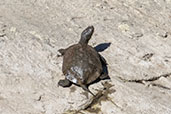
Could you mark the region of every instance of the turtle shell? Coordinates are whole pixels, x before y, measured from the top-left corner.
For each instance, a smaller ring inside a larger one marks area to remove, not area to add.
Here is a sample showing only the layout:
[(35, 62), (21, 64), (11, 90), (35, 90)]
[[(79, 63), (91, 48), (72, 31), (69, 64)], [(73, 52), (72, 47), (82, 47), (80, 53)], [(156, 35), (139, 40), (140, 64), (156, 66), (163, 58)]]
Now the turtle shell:
[(97, 51), (92, 47), (88, 45), (83, 45), (79, 43), (74, 45), (73, 45), (67, 48), (63, 58), (63, 64), (62, 69), (63, 73), (66, 77), (66, 79), (67, 79), (74, 83), (79, 85), (80, 81), (83, 84), (89, 84), (97, 79), (101, 74), (103, 69), (102, 68), (102, 63), (101, 63), (99, 55)]

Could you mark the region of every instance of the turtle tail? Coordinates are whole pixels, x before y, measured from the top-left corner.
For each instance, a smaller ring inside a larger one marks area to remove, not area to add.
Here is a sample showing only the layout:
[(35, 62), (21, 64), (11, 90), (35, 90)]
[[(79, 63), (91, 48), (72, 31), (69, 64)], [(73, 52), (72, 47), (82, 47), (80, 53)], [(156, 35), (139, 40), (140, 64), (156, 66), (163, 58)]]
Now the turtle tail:
[(79, 85), (86, 91), (93, 95), (95, 98), (95, 95), (90, 91), (86, 85), (81, 85), (83, 84)]
[(81, 38), (79, 42), (81, 44), (88, 44), (88, 42), (90, 39), (94, 31), (94, 27), (92, 26), (88, 26), (81, 34)]

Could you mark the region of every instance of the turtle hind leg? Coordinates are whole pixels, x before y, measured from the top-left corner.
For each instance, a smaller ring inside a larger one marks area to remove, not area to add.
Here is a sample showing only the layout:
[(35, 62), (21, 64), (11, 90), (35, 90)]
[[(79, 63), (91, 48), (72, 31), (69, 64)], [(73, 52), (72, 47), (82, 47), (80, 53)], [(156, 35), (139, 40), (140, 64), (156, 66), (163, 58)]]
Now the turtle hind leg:
[(103, 56), (99, 54), (100, 60), (102, 64), (103, 70), (101, 76), (99, 78), (102, 80), (106, 79), (110, 79), (109, 74), (108, 76), (108, 71), (107, 64), (108, 66), (107, 62)]
[(100, 80), (110, 79), (109, 75), (108, 74), (104, 72), (104, 74), (103, 72), (99, 78), (100, 78)]
[(72, 84), (69, 80), (65, 79), (63, 80), (59, 80), (58, 85), (64, 87), (70, 87)]
[(104, 65), (108, 65), (107, 62), (103, 56), (99, 54), (100, 60), (103, 66)]
[(95, 95), (90, 91), (86, 85), (81, 84), (80, 86), (86, 91), (93, 95), (95, 98)]

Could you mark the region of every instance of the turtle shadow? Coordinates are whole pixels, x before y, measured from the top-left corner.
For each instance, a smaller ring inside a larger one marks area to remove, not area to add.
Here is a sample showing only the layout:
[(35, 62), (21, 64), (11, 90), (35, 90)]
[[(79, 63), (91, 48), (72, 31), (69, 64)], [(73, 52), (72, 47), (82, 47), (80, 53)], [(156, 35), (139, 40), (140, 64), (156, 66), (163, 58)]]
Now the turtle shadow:
[(104, 78), (103, 79), (99, 78), (96, 80), (87, 85), (88, 86), (92, 84), (97, 83), (102, 80), (106, 80), (109, 79), (110, 80), (111, 79), (109, 75), (108, 74), (108, 67), (107, 66), (108, 64), (106, 60), (99, 52), (105, 51), (106, 49), (110, 47), (111, 43), (103, 43), (99, 44), (93, 48), (100, 54), (98, 55), (102, 56), (100, 57), (104, 59), (102, 60), (106, 62), (104, 63), (103, 61), (102, 63), (103, 73), (101, 75), (105, 74), (108, 76)]
[(107, 49), (111, 44), (110, 42), (108, 43), (102, 43), (94, 47), (94, 48), (97, 52), (101, 52)]

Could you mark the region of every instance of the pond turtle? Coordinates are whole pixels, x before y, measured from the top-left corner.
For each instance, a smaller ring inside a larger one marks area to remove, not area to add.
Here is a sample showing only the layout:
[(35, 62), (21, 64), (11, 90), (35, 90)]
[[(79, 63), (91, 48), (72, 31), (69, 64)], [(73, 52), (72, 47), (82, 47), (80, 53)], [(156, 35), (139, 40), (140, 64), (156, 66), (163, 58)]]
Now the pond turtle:
[(61, 53), (61, 56), (63, 56), (63, 60), (62, 71), (65, 76), (65, 79), (63, 80), (59, 80), (58, 85), (64, 87), (68, 87), (73, 83), (80, 86), (86, 91), (90, 93), (94, 96), (94, 94), (88, 89), (88, 85), (98, 79), (98, 78), (103, 79), (107, 77), (108, 77), (107, 73), (103, 72), (103, 68), (102, 65), (107, 63), (106, 62), (105, 60), (92, 46), (88, 45), (88, 41), (89, 41), (94, 31), (94, 27), (93, 26), (89, 26), (81, 33), (81, 37), (80, 41), (76, 44), (72, 45), (69, 47), (65, 49), (61, 49), (57, 50)]

